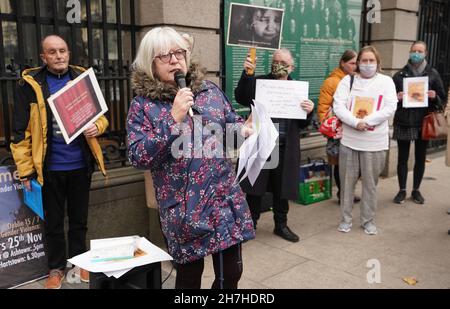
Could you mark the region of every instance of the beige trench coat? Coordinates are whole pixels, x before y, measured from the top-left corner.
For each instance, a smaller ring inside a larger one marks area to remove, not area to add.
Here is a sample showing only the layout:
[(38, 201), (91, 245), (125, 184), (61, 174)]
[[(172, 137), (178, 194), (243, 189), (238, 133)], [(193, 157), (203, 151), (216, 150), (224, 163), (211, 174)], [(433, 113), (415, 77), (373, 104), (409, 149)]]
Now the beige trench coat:
[(446, 161), (446, 165), (450, 167), (450, 89), (449, 91), (449, 95), (445, 113), (447, 122), (448, 133), (447, 138), (447, 142)]

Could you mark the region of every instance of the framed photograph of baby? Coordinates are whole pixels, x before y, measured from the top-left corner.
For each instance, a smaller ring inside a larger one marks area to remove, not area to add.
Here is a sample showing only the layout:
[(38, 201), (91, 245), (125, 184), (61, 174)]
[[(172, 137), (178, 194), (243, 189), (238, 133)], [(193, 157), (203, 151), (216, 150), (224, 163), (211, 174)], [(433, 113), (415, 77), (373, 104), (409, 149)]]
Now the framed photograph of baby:
[(232, 46), (253, 47), (264, 49), (275, 50), (280, 48), (284, 11), (283, 9), (274, 8), (231, 3), (228, 25), (228, 29), (227, 44)]
[(75, 139), (93, 123), (100, 117), (108, 111), (107, 105), (104, 98), (92, 67), (75, 79), (71, 81), (63, 88), (48, 98), (48, 102), (66, 143), (69, 144)]

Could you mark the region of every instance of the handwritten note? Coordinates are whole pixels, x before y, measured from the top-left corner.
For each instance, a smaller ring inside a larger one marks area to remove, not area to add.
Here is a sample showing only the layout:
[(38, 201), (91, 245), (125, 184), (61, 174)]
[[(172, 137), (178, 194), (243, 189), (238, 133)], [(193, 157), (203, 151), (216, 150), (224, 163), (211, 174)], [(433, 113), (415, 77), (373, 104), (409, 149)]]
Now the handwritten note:
[(256, 85), (256, 91), (255, 100), (263, 104), (268, 113), (271, 118), (294, 119), (307, 119), (307, 113), (300, 106), (301, 102), (308, 99), (309, 87), (309, 83), (300, 81), (261, 80), (257, 80)]

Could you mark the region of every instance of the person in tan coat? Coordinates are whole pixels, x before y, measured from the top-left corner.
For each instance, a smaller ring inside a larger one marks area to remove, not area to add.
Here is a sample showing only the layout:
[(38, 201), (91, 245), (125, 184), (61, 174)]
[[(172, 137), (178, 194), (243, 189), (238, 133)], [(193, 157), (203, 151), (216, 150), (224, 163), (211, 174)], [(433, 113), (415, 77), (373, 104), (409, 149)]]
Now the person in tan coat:
[[(340, 60), (339, 64), (324, 82), (321, 87), (317, 112), (319, 120), (321, 123), (332, 115), (331, 110), (333, 106), (333, 97), (339, 83), (345, 76), (354, 74), (357, 66), (356, 65), (357, 53), (352, 50), (346, 50), (343, 54)], [(338, 156), (332, 155), (327, 151), (329, 164), (334, 165), (334, 174), (335, 182), (338, 188), (338, 200), (340, 200), (340, 184), (338, 160)], [(329, 139), (327, 143), (327, 150), (328, 150), (331, 144), (335, 145), (334, 149), (338, 149), (339, 145), (339, 141), (337, 140)], [(359, 201), (359, 197), (355, 197), (355, 202)]]
[[(449, 88), (448, 95), (448, 100), (445, 111), (445, 114), (448, 128), (447, 141), (446, 161), (446, 164), (449, 168), (450, 166), (450, 146), (449, 148), (450, 142), (450, 90)], [(450, 209), (448, 210), (449, 214), (450, 214)]]
[[(449, 148), (450, 142), (450, 90), (449, 88), (448, 95), (448, 101), (446, 107), (445, 114), (447, 122), (448, 131), (447, 138), (447, 142), (446, 161), (446, 166), (450, 167), (450, 146)], [(447, 211), (447, 212), (450, 216), (450, 207)], [(450, 236), (450, 230), (449, 228), (448, 233)]]

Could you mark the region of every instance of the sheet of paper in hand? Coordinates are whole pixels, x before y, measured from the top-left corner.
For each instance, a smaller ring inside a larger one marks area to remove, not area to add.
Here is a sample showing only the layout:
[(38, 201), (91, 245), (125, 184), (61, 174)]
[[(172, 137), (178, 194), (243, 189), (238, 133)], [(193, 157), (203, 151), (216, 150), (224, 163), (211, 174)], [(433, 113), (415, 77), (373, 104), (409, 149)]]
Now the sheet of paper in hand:
[(53, 114), (60, 128), (67, 145), (75, 139), (102, 115), (108, 111), (107, 106), (92, 68), (85, 72), (54, 94), (48, 98), (48, 102), (51, 108)]
[(308, 99), (309, 87), (309, 82), (287, 80), (289, 81), (279, 80), (264, 80), (258, 79), (256, 82), (256, 86), (255, 101), (256, 101), (263, 105), (270, 118), (293, 119), (307, 119), (307, 112), (300, 107), (301, 102)]

